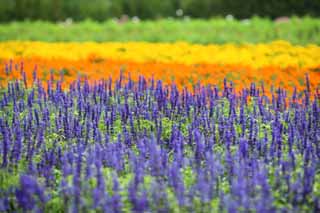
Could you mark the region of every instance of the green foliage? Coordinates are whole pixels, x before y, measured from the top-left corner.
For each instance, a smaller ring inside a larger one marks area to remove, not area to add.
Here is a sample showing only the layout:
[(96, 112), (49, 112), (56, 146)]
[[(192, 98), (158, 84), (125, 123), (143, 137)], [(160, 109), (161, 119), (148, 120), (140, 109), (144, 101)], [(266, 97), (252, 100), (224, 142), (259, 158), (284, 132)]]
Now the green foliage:
[[(151, 130), (155, 128), (155, 124), (152, 121), (144, 119), (139, 119), (141, 120), (134, 120), (134, 125), (137, 130), (140, 126), (140, 130), (147, 130), (148, 132), (152, 132)], [(139, 122), (139, 126), (138, 124)]]
[(2, 169), (0, 171), (0, 187), (3, 191), (4, 189), (6, 190), (10, 188), (10, 187), (17, 186), (19, 182), (19, 175), (17, 174), (13, 175), (12, 173), (7, 171), (8, 170)]
[(117, 138), (119, 133), (120, 135), (122, 131), (123, 130), (121, 122), (121, 119), (119, 118), (116, 120), (115, 121), (112, 127), (113, 128), (113, 132), (112, 139), (115, 141)]
[(0, 24), (0, 41), (13, 40), (32, 40), (52, 42), (61, 41), (94, 41), (98, 42), (109, 41), (117, 41), (121, 42), (130, 41), (165, 42), (186, 41), (192, 43), (199, 43), (203, 44), (214, 43), (220, 44), (229, 42), (234, 43), (253, 43), (270, 42), (274, 40), (285, 40), (295, 44), (300, 44), (305, 45), (311, 43), (320, 44), (320, 20), (308, 17), (302, 18), (292, 18), (289, 22), (281, 23), (277, 23), (267, 19), (256, 17), (246, 21), (233, 20), (233, 21), (220, 18), (205, 20), (196, 20), (198, 19), (184, 20), (165, 19), (154, 21), (143, 21), (138, 23), (131, 21), (121, 24), (111, 20), (100, 23), (88, 20), (68, 25), (45, 22), (40, 21), (34, 22), (27, 21), (23, 22), (13, 22), (4, 24)]
[(172, 129), (173, 123), (173, 121), (166, 117), (165, 116), (162, 120), (162, 139), (165, 140), (169, 140), (171, 136)]
[[(93, 0), (89, 1), (85, 0), (70, 0), (66, 1), (60, 0), (0, 0), (0, 21), (33, 19), (50, 20), (52, 21), (63, 20), (70, 17), (76, 20), (82, 20), (88, 18), (100, 21), (114, 17), (119, 17), (124, 14), (131, 16), (138, 16), (144, 19), (152, 19), (171, 16), (172, 17), (185, 15), (195, 17), (208, 18), (214, 16), (224, 16), (228, 14), (232, 14), (239, 18), (246, 18), (255, 15), (274, 17), (293, 15), (307, 15), (320, 16), (320, 0), (315, 0), (311, 1), (305, 0), (289, 0), (285, 1), (267, 0), (248, 0), (244, 2), (240, 0)], [(182, 9), (182, 13), (176, 13), (177, 9)]]
[(182, 173), (185, 185), (188, 187), (190, 187), (195, 183), (196, 179), (195, 173), (193, 171), (191, 167), (185, 167), (182, 171)]
[(314, 184), (315, 182), (313, 189), (315, 196), (320, 197), (320, 173), (318, 173), (317, 175), (316, 173), (315, 180)]
[(46, 212), (54, 211), (55, 212), (60, 213), (64, 212), (64, 202), (62, 197), (56, 196), (54, 197), (47, 202), (49, 203), (46, 203), (45, 208)]
[(179, 207), (178, 202), (174, 193), (174, 190), (172, 188), (168, 187), (166, 190), (167, 196), (168, 196), (168, 200), (170, 200), (170, 208), (171, 212), (177, 213), (175, 212), (180, 212), (179, 209)]

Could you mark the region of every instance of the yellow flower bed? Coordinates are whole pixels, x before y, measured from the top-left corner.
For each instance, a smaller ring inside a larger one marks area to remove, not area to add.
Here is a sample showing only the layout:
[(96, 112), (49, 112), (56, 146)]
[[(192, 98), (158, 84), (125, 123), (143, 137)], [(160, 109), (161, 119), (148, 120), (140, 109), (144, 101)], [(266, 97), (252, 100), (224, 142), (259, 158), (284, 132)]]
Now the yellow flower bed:
[(317, 67), (320, 63), (320, 47), (315, 45), (301, 46), (295, 46), (283, 41), (277, 41), (266, 44), (259, 44), (255, 45), (251, 44), (236, 45), (232, 44), (218, 45), (202, 45), (190, 44), (182, 42), (172, 43), (156, 43), (134, 42), (121, 43), (117, 42), (103, 43), (86, 42), (82, 43), (70, 42), (72, 43), (55, 43), (33, 42), (21, 42), (14, 41), (10, 42), (4, 42), (0, 43), (0, 59), (11, 59), (19, 57), (24, 58), (38, 57), (46, 59), (55, 59), (80, 60), (85, 59), (93, 55), (97, 57), (116, 60), (128, 60), (136, 62), (150, 62), (173, 63), (190, 65), (195, 64), (241, 64), (249, 66), (253, 68), (259, 68), (267, 66), (275, 66), (284, 67), (293, 66), (298, 68), (305, 67)]

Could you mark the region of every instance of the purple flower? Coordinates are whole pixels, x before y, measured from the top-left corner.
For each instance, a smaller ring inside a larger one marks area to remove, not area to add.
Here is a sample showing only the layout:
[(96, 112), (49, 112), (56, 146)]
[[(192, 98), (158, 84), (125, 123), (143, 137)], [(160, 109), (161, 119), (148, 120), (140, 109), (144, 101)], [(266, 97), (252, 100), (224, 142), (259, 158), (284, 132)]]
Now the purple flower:
[(37, 181), (31, 176), (27, 175), (21, 175), (20, 178), (20, 189), (16, 189), (16, 197), (19, 205), (22, 209), (27, 210), (32, 210), (36, 205), (40, 207), (46, 203), (48, 198), (45, 194), (44, 189), (38, 185)]

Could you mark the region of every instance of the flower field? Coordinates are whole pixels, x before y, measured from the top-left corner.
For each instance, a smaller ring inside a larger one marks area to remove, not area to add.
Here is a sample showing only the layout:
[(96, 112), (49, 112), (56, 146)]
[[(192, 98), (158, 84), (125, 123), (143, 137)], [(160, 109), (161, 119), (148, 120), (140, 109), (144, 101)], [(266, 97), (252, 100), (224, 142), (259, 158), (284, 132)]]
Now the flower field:
[(252, 82), (256, 82), (261, 86), (262, 81), (269, 92), (271, 86), (280, 86), (285, 89), (292, 92), (294, 87), (301, 92), (305, 87), (304, 80), (307, 72), (310, 77), (310, 86), (312, 90), (319, 86), (320, 78), (319, 72), (320, 68), (320, 47), (315, 45), (301, 46), (296, 46), (284, 41), (278, 41), (270, 43), (253, 45), (249, 44), (237, 45), (233, 44), (215, 45), (205, 45), (189, 44), (184, 42), (172, 43), (146, 43), (142, 42), (112, 43), (95, 43), (91, 42), (81, 43), (54, 43), (32, 42), (0, 42), (0, 59), (4, 68), (0, 72), (2, 86), (6, 85), (7, 81), (20, 76), (19, 70), (22, 64), (26, 72), (27, 77), (32, 78), (32, 73), (36, 70), (41, 80), (47, 81), (52, 74), (59, 78), (60, 74), (64, 73), (64, 81), (68, 84), (81, 76), (87, 76), (91, 81), (109, 77), (118, 78), (121, 71), (131, 75), (132, 79), (137, 80), (141, 74), (147, 78), (153, 77), (169, 84), (174, 83), (180, 88), (186, 87), (191, 88), (200, 81), (202, 84), (223, 85), (223, 79), (233, 81), (237, 89), (242, 89)]
[(280, 40), (266, 43), (246, 44), (194, 44), (186, 42), (161, 43), (141, 42), (71, 42), (3, 41), (0, 45), (0, 211), (9, 212), (320, 212), (320, 46), (313, 44), (299, 45)]

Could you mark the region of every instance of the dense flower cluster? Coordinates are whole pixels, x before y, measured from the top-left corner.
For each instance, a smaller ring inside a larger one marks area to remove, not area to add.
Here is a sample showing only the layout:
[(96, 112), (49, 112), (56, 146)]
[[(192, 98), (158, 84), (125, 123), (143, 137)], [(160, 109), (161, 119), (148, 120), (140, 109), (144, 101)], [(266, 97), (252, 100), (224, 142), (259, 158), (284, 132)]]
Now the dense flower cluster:
[(10, 59), (18, 57), (28, 58), (37, 57), (48, 59), (59, 58), (57, 59), (79, 60), (86, 59), (91, 56), (95, 56), (99, 58), (118, 60), (129, 60), (135, 62), (152, 62), (173, 63), (190, 65), (197, 64), (244, 64), (256, 68), (267, 66), (275, 66), (286, 67), (290, 66), (299, 67), (314, 67), (319, 66), (320, 52), (320, 47), (316, 45), (300, 46), (295, 46), (285, 41), (276, 41), (266, 44), (244, 44), (240, 45), (232, 44), (217, 45), (213, 44), (206, 45), (192, 44), (183, 42), (171, 43), (124, 42), (126, 43), (116, 42), (99, 43), (89, 42), (46, 43), (44, 42), (1, 42), (0, 47), (1, 51), (0, 58), (5, 58)]
[(1, 152), (0, 193), (0, 211), (60, 211), (87, 212), (91, 210), (111, 212), (133, 211), (184, 212), (241, 211), (246, 212), (303, 211), (320, 212), (320, 109), (318, 97), (312, 97), (308, 77), (303, 97), (294, 92), (290, 97), (284, 89), (273, 90), (271, 99), (265, 96), (264, 88), (259, 88), (254, 84), (237, 94), (232, 84), (225, 80), (223, 90), (213, 86), (196, 85), (192, 91), (186, 89), (178, 90), (175, 84), (167, 86), (161, 81), (140, 77), (138, 81), (133, 81), (122, 76), (115, 80), (100, 80), (91, 85), (86, 81), (74, 81), (67, 90), (62, 90), (60, 80), (55, 83), (50, 81), (45, 88), (34, 73), (34, 82), (32, 87), (26, 88), (23, 82), (11, 82), (1, 94), (0, 99)]
[(0, 43), (0, 62), (1, 66), (0, 73), (0, 87), (6, 85), (9, 80), (20, 78), (17, 74), (12, 72), (16, 67), (20, 68), (22, 62), (27, 76), (31, 79), (34, 69), (38, 69), (39, 77), (43, 80), (49, 80), (50, 72), (58, 76), (63, 73), (65, 77), (64, 82), (70, 83), (80, 76), (88, 76), (95, 81), (108, 76), (120, 77), (116, 74), (119, 70), (131, 72), (131, 78), (137, 81), (140, 75), (150, 78), (160, 79), (165, 83), (176, 83), (179, 89), (186, 86), (190, 89), (199, 81), (204, 85), (208, 84), (223, 85), (223, 79), (232, 80), (238, 89), (242, 89), (252, 82), (264, 82), (266, 88), (281, 86), (291, 93), (294, 85), (300, 93), (304, 88), (304, 77), (307, 72), (310, 76), (310, 85), (313, 90), (319, 86), (320, 78), (320, 47), (315, 45), (303, 46), (295, 46), (283, 41), (278, 41), (267, 44), (256, 44), (236, 45), (232, 44), (218, 45), (199, 45), (184, 43), (151, 43), (139, 42), (117, 43), (95, 43), (91, 42), (77, 43), (11, 42)]

